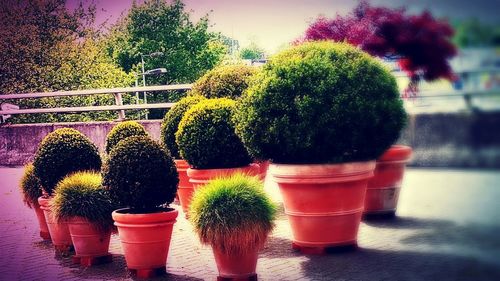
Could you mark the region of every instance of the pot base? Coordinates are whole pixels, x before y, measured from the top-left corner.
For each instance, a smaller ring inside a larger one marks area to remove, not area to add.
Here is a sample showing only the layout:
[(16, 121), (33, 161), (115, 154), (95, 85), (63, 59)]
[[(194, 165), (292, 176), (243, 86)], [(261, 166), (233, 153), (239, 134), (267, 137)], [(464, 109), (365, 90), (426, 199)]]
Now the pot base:
[(257, 274), (255, 274), (250, 276), (241, 278), (242, 277), (229, 277), (217, 276), (217, 281), (257, 281), (258, 279)]
[(352, 243), (333, 246), (323, 247), (311, 247), (301, 246), (297, 244), (292, 242), (292, 248), (297, 251), (299, 251), (303, 254), (312, 255), (324, 255), (338, 253), (342, 253), (354, 251), (358, 249), (358, 247), (357, 242), (353, 241)]
[(56, 256), (68, 256), (74, 253), (74, 249), (73, 245), (54, 245), (54, 249), (55, 249)]
[(113, 262), (112, 261), (112, 257), (111, 253), (103, 256), (73, 256), (71, 261), (75, 264), (79, 264), (85, 267), (89, 267), (95, 265), (105, 264)]
[(394, 219), (396, 216), (396, 210), (385, 210), (387, 211), (375, 212), (363, 213), (363, 220), (369, 220), (388, 219)]
[(51, 240), (50, 233), (48, 232), (40, 231), (39, 236), (40, 234), (40, 237), (44, 240)]
[(161, 276), (166, 274), (166, 268), (165, 266), (163, 267), (156, 268), (150, 269), (129, 269), (129, 273), (130, 272), (138, 278), (143, 279), (147, 279), (156, 277)]

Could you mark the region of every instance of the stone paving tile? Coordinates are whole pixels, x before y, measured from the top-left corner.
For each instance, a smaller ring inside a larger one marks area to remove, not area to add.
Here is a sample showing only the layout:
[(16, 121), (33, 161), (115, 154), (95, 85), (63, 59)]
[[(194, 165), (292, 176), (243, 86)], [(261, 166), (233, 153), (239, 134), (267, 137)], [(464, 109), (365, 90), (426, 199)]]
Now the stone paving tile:
[[(392, 220), (367, 221), (362, 223), (359, 234), (359, 250), (322, 256), (303, 255), (291, 249), (291, 232), (281, 204), (276, 227), (261, 253), (257, 269), (259, 280), (443, 280), (500, 280), (500, 229), (498, 197), (500, 186), (491, 186), (492, 182), (500, 183), (500, 175), (480, 172), (469, 173), (410, 169), (407, 174), (400, 200), (399, 216)], [(40, 241), (35, 213), (22, 204), (16, 183), (23, 172), (19, 169), (0, 169), (0, 280), (134, 280), (127, 270), (117, 234), (112, 236), (110, 251), (114, 256), (112, 264), (100, 265), (85, 269), (71, 263), (70, 257), (56, 257), (50, 242)], [(190, 225), (180, 212), (174, 231), (167, 263), (167, 275), (152, 280), (215, 280), (218, 272), (210, 248), (200, 244)], [(470, 181), (475, 182), (475, 197), (470, 197), (480, 203), (466, 211), (452, 208), (469, 207), (469, 202), (461, 197), (470, 195)], [(275, 185), (268, 181), (265, 188), (278, 204), (281, 200)], [(452, 187), (454, 192), (448, 192), (448, 197), (433, 197), (428, 194), (444, 192)], [(446, 177), (450, 185), (446, 187), (435, 183), (442, 177)]]

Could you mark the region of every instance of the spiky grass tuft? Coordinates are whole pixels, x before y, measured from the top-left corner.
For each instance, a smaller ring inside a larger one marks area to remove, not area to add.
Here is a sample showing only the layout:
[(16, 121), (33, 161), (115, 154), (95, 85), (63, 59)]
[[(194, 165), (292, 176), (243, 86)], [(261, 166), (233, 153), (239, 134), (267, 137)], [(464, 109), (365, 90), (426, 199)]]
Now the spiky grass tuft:
[(262, 184), (258, 178), (240, 174), (236, 174), (229, 177), (215, 179), (195, 192), (190, 208), (190, 220), (199, 236), (202, 243), (207, 244), (227, 254), (242, 254), (248, 249), (262, 247), (269, 233), (274, 227), (274, 221), (276, 213), (276, 207), (265, 194)]
[(23, 176), (21, 180), (20, 186), (22, 193), (23, 197), (23, 201), (28, 207), (32, 208), (38, 201), (38, 197), (42, 196), (42, 187), (39, 179), (35, 176), (34, 171), (34, 167), (31, 162), (25, 166)]

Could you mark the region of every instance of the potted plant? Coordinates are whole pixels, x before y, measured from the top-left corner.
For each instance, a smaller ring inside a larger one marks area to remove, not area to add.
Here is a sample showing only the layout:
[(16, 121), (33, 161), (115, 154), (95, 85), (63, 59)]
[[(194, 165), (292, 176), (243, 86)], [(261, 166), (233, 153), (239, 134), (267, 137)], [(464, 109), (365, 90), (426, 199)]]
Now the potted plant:
[(119, 206), (126, 207), (113, 211), (112, 216), (118, 231), (128, 268), (136, 273), (138, 277), (149, 277), (165, 271), (166, 263), (173, 225), (176, 221), (178, 211), (167, 206), (174, 200), (178, 183), (178, 175), (172, 158), (165, 148), (148, 137), (144, 136), (132, 136), (122, 141), (112, 150), (103, 168), (103, 184), (109, 192), (111, 197)]
[(193, 190), (194, 190), (192, 185), (189, 181), (187, 174), (187, 170), (189, 166), (188, 162), (182, 159), (177, 145), (175, 141), (175, 134), (178, 130), (178, 126), (184, 114), (188, 110), (194, 105), (205, 99), (203, 96), (197, 95), (185, 97), (175, 104), (166, 114), (162, 122), (161, 129), (161, 135), (164, 145), (166, 146), (174, 160), (179, 176), (179, 184), (177, 192), (179, 200), (185, 215), (187, 218), (189, 206), (191, 201)]
[(306, 253), (323, 253), (331, 247), (356, 245), (358, 228), (363, 211), (367, 182), (372, 177), (376, 159), (396, 140), (405, 123), (406, 117), (394, 77), (376, 60), (360, 50), (345, 43), (310, 42), (286, 50), (274, 56), (252, 82), (245, 96), (239, 100), (234, 118), (237, 132), (251, 153), (263, 159), (271, 159), (270, 172), (278, 184), (283, 197), (285, 210), (292, 228), (294, 240), (292, 246)]
[(38, 200), (40, 207), (44, 212), (52, 242), (57, 252), (63, 254), (69, 251), (72, 244), (68, 226), (65, 222), (57, 222), (54, 218), (50, 206), (54, 189), (57, 183), (69, 174), (80, 171), (99, 171), (101, 167), (101, 160), (97, 148), (88, 138), (78, 131), (70, 128), (62, 128), (54, 131), (47, 135), (42, 141), (36, 153), (33, 164), (35, 176), (40, 180), (44, 194)]
[(102, 178), (100, 174), (96, 172), (78, 172), (67, 176), (56, 185), (55, 194), (51, 207), (55, 218), (58, 222), (68, 222), (69, 230), (76, 254), (73, 258), (74, 261), (84, 266), (89, 266), (102, 263), (111, 262), (111, 255), (108, 253), (113, 222), (111, 214), (115, 207), (108, 193), (102, 188)]
[(23, 202), (30, 208), (34, 210), (39, 224), (40, 230), (40, 237), (45, 240), (50, 240), (50, 235), (44, 214), (39, 205), (38, 200), (39, 197), (42, 196), (42, 190), (40, 182), (38, 178), (34, 174), (34, 168), (31, 162), (25, 166), (23, 175), (21, 181), (20, 185), (21, 191), (23, 198)]
[(134, 121), (126, 121), (120, 123), (113, 127), (106, 137), (105, 150), (108, 155), (111, 152), (112, 148), (118, 144), (118, 142), (128, 137), (136, 135), (143, 136), (147, 136), (148, 134), (145, 129), (142, 125)]
[(402, 145), (392, 145), (388, 150), (384, 152), (382, 156), (377, 159), (376, 166), (374, 173), (374, 177), (368, 182), (365, 204), (364, 216), (373, 216), (394, 217), (396, 210), (402, 181), (406, 164), (410, 159), (413, 150), (410, 147)]
[(235, 106), (235, 102), (227, 98), (217, 98), (204, 100), (193, 106), (184, 114), (178, 128), (176, 135), (176, 139), (181, 155), (191, 166), (187, 171), (190, 181), (194, 186), (195, 190), (212, 179), (218, 177), (226, 176), (237, 172), (241, 172), (253, 175), (258, 175), (258, 165), (251, 164), (252, 160), (246, 149), (237, 135), (234, 130), (234, 125), (231, 119)]
[(225, 178), (218, 178), (211, 181), (202, 189), (196, 191), (190, 209), (190, 220), (202, 243), (211, 245), (221, 280), (257, 280), (256, 269), (258, 255), (274, 225), (276, 207), (265, 194), (261, 181), (257, 178), (237, 173)]

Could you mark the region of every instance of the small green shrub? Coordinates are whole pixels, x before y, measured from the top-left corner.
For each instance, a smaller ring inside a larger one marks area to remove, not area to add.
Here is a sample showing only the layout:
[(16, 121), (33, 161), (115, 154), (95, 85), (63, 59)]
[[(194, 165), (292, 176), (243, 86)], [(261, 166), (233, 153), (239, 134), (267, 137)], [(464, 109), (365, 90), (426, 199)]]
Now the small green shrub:
[(158, 206), (171, 203), (175, 196), (177, 190), (178, 176), (174, 162), (167, 149), (145, 136), (132, 136), (122, 141), (112, 150), (106, 163), (103, 169), (103, 183), (105, 187), (109, 192), (113, 200), (119, 203), (120, 207), (129, 207), (145, 211), (146, 212), (152, 211)]
[(181, 156), (191, 165), (195, 168), (200, 169), (229, 168), (246, 166), (251, 162), (251, 158), (237, 135), (235, 134), (234, 127), (231, 117), (235, 107), (235, 101), (225, 98), (207, 99), (195, 105), (185, 113), (179, 125), (176, 135), (176, 141), (179, 147)]
[(140, 124), (134, 121), (126, 121), (120, 123), (112, 128), (112, 129), (108, 134), (106, 140), (105, 151), (109, 154), (113, 147), (114, 147), (122, 140), (128, 137), (136, 135), (142, 136), (146, 136), (148, 135), (144, 127)]
[(209, 71), (194, 83), (191, 94), (198, 94), (208, 98), (228, 98), (235, 99), (241, 96), (243, 92), (248, 86), (248, 82), (250, 77), (257, 72), (256, 68), (254, 67), (243, 65), (223, 65), (215, 68)]
[(33, 208), (31, 207), (38, 203), (38, 199), (42, 194), (42, 187), (39, 179), (35, 176), (34, 172), (34, 168), (32, 163), (30, 163), (25, 166), (23, 175), (21, 179), (20, 186), (23, 197), (23, 201), (28, 207)]
[(213, 180), (195, 193), (190, 208), (190, 220), (202, 242), (229, 254), (243, 253), (246, 249), (259, 247), (263, 245), (269, 232), (273, 229), (276, 212), (276, 207), (269, 199), (265, 193), (261, 181), (256, 177), (252, 177), (240, 174), (235, 174), (226, 178), (220, 178)]
[(47, 135), (42, 141), (37, 151), (33, 162), (35, 175), (40, 181), (44, 190), (51, 196), (56, 184), (67, 175), (79, 171), (92, 170), (99, 171), (101, 167), (101, 160), (97, 148), (88, 138), (78, 131), (70, 128), (61, 128)]
[(234, 118), (237, 132), (253, 156), (259, 159), (270, 159), (276, 163), (333, 163), (370, 160), (378, 157), (392, 144), (396, 141), (406, 121), (406, 116), (394, 77), (376, 60), (360, 50), (345, 43), (319, 42), (311, 42), (290, 48), (274, 56), (254, 78), (244, 97), (238, 101), (237, 108)]
[(177, 144), (175, 141), (175, 133), (177, 132), (179, 124), (184, 114), (193, 106), (205, 99), (203, 96), (196, 95), (183, 98), (172, 107), (166, 114), (162, 122), (161, 129), (161, 134), (163, 142), (170, 152), (172, 156), (176, 159), (181, 158)]
[(82, 217), (86, 219), (99, 229), (106, 231), (111, 229), (113, 225), (111, 213), (117, 207), (112, 201), (108, 193), (102, 186), (102, 178), (100, 174), (95, 172), (78, 172), (67, 176), (58, 183), (55, 189), (55, 196), (52, 202), (52, 210), (57, 220), (66, 220), (75, 217)]

